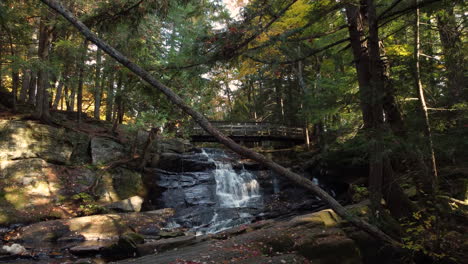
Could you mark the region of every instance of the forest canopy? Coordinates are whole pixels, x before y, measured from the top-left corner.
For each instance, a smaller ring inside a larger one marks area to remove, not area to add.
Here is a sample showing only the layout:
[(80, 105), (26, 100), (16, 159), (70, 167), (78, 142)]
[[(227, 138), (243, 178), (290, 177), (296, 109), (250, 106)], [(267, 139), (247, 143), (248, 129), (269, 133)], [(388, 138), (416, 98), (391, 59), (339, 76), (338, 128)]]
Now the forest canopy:
[[(314, 149), (320, 152), (320, 163), (330, 166), (334, 162), (362, 165), (369, 169), (367, 188), (376, 225), (384, 226), (396, 219), (409, 219), (423, 212), (431, 224), (425, 228), (436, 234), (435, 220), (429, 217), (438, 208), (431, 205), (442, 200), (462, 202), (466, 197), (466, 187), (448, 194), (445, 176), (454, 174), (453, 168), (465, 168), (468, 145), (468, 90), (466, 86), (466, 5), (464, 1), (450, 0), (266, 0), (232, 1), (231, 6), (237, 6), (239, 11), (235, 17), (221, 0), (126, 0), (104, 1), (65, 0), (60, 3), (101, 39), (106, 42), (178, 94), (186, 104), (211, 120), (267, 122), (305, 129), (306, 150)], [(63, 111), (75, 112), (78, 124), (88, 116), (98, 120), (148, 130), (154, 127), (163, 127), (166, 135), (187, 137), (194, 120), (173, 105), (167, 98), (86, 38), (62, 17), (40, 1), (24, 0), (5, 0), (0, 3), (0, 83), (1, 103), (11, 107), (12, 111), (30, 111), (36, 119), (46, 123), (55, 123), (51, 113)], [(421, 246), (427, 255), (437, 258), (442, 253), (431, 242)], [(403, 191), (405, 185), (413, 185), (417, 192), (417, 204)]]

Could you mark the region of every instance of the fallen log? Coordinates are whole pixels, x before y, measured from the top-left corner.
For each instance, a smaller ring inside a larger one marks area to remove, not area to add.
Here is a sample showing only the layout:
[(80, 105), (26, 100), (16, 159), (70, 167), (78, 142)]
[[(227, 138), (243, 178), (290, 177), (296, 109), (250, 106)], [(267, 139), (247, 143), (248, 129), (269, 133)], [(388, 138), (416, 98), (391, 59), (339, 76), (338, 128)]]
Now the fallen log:
[(393, 239), (378, 228), (359, 218), (349, 213), (340, 203), (318, 186), (308, 179), (299, 175), (276, 163), (262, 155), (238, 144), (223, 134), (210, 123), (206, 117), (186, 104), (184, 100), (169, 88), (154, 78), (150, 73), (131, 61), (125, 56), (117, 50), (102, 40), (80, 21), (70, 12), (63, 7), (60, 3), (54, 0), (39, 0), (60, 14), (66, 19), (88, 39), (109, 55), (142, 79), (161, 92), (174, 104), (193, 118), (195, 122), (206, 131), (212, 135), (221, 143), (240, 155), (254, 160), (274, 171), (280, 175), (311, 191), (330, 206), (337, 214), (357, 227), (379, 239), (393, 246), (400, 246), (400, 243)]

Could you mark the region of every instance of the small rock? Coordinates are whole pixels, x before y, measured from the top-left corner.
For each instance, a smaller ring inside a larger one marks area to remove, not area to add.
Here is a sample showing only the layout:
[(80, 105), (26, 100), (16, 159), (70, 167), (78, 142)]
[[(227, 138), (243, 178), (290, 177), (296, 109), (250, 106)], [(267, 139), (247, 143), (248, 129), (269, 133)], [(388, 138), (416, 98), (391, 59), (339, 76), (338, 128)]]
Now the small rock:
[(80, 256), (87, 255), (89, 256), (90, 255), (98, 254), (103, 247), (104, 246), (96, 245), (82, 245), (84, 246), (77, 245), (79, 246), (75, 246), (69, 249), (69, 252), (74, 255)]
[(17, 255), (22, 254), (26, 252), (26, 250), (22, 245), (14, 243), (15, 244), (8, 245), (4, 245), (0, 250), (0, 254), (4, 254)]
[(109, 204), (103, 206), (109, 209), (114, 210), (121, 212), (140, 212), (141, 210), (142, 204), (144, 200), (142, 197), (138, 196), (134, 196), (129, 198)]
[(170, 238), (183, 236), (186, 234), (181, 230), (177, 230), (165, 231), (163, 230), (159, 232), (159, 236), (163, 238)]

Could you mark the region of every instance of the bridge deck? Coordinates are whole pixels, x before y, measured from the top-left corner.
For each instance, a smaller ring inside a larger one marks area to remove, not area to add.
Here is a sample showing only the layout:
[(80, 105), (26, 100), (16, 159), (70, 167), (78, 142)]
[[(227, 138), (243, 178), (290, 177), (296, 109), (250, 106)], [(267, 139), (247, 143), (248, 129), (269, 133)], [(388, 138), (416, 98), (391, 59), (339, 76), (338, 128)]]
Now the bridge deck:
[[(270, 123), (254, 122), (221, 122), (212, 122), (213, 125), (226, 135), (237, 141), (247, 141), (254, 142), (271, 140), (269, 141), (285, 141), (304, 142), (304, 133), (303, 128), (295, 127), (289, 127), (282, 125)], [(213, 142), (217, 140), (205, 131), (200, 126), (195, 126), (192, 130), (191, 136), (193, 142)]]

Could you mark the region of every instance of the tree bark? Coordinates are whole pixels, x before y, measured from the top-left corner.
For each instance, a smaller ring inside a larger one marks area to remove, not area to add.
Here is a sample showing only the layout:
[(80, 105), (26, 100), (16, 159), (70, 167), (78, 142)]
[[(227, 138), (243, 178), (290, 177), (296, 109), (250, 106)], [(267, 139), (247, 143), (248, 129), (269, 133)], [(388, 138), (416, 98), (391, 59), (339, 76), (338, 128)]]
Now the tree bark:
[[(37, 88), (36, 99), (36, 118), (37, 118), (45, 122), (50, 122), (49, 103), (49, 95), (48, 91), (49, 81), (49, 73), (46, 67), (42, 67), (38, 72)], [(38, 56), (42, 63), (48, 65), (49, 61), (49, 56), (50, 46), (52, 42), (53, 34), (53, 29), (48, 23), (49, 21), (48, 12), (44, 12), (43, 17), (42, 15), (40, 24), (39, 33), (39, 41)]]
[(463, 43), (461, 37), (461, 33), (454, 14), (453, 3), (447, 3), (448, 1), (446, 3), (446, 8), (437, 14), (437, 25), (442, 45), (444, 65), (446, 69), (447, 84), (448, 92), (448, 106), (451, 106), (464, 100), (468, 100), (468, 89), (466, 88), (465, 75), (465, 54), (463, 51)]
[[(19, 102), (26, 102), (28, 95), (28, 91), (30, 90), (30, 86), (34, 81), (35, 83), (35, 75), (32, 70), (32, 69), (28, 67), (21, 70), (23, 71), (22, 82), (22, 88), (19, 97)], [(34, 44), (30, 44), (28, 48), (27, 55), (27, 60), (29, 61), (34, 55), (36, 51), (35, 50), (35, 46)]]
[(27, 103), (30, 105), (35, 105), (36, 103), (37, 85), (37, 73), (34, 71), (32, 71), (28, 89), (28, 99)]
[(78, 84), (77, 95), (77, 121), (79, 125), (82, 121), (82, 110), (83, 92), (84, 72), (85, 62), (88, 44), (88, 40), (86, 39), (85, 39), (82, 46), (83, 50), (82, 52), (82, 56), (79, 62)]
[(346, 4), (346, 14), (348, 22), (348, 27), (351, 47), (353, 52), (355, 66), (356, 68), (359, 86), (360, 102), (363, 117), (364, 129), (371, 127), (372, 120), (371, 105), (369, 104), (370, 92), (370, 73), (369, 71), (370, 67), (369, 56), (364, 34), (365, 22), (365, 17), (362, 13), (359, 6), (352, 4)]
[(144, 170), (145, 167), (150, 157), (149, 155), (150, 153), (150, 147), (152, 146), (153, 142), (158, 136), (160, 132), (160, 129), (158, 128), (151, 128), (151, 129), (148, 135), (146, 143), (145, 143), (141, 157), (141, 161), (139, 167), (140, 170)]
[[(424, 133), (427, 140), (430, 156), (430, 165), (431, 171), (430, 175), (423, 175), (421, 181), (423, 184), (423, 190), (425, 193), (435, 195), (437, 188), (438, 176), (435, 155), (430, 124), (428, 112), (425, 98), (424, 91), (421, 79), (420, 58), (420, 11), (418, 6), (415, 11), (414, 41), (415, 79), (415, 85), (419, 100), (420, 109), (424, 122)], [(418, 0), (415, 0), (415, 4), (418, 5)]]
[(114, 79), (115, 73), (110, 73), (108, 87), (107, 91), (106, 104), (106, 115), (105, 120), (110, 122), (111, 120), (112, 122), (113, 103), (114, 99)]
[[(402, 122), (394, 97), (393, 92), (388, 90), (390, 85), (387, 72), (384, 68), (385, 65), (381, 59), (381, 54), (376, 17), (374, 8), (374, 14), (368, 14), (369, 10), (369, 4), (374, 5), (364, 0), (359, 7), (351, 4), (346, 5), (346, 14), (348, 21), (348, 27), (350, 38), (358, 79), (362, 112), (364, 125), (364, 130), (368, 132), (371, 139), (369, 151), (369, 187), (372, 198), (374, 211), (382, 211), (380, 207), (380, 200), (384, 198), (393, 216), (399, 218), (412, 211), (413, 206), (401, 189), (391, 167), (391, 163), (388, 155), (384, 155), (383, 136), (384, 131), (383, 124), (384, 110), (390, 126), (395, 133), (398, 131), (405, 131), (398, 128)], [(366, 40), (364, 33), (368, 24), (369, 26), (369, 33), (371, 36)], [(371, 28), (371, 18), (373, 19)]]
[(59, 78), (58, 84), (56, 89), (56, 93), (52, 107), (52, 109), (57, 110), (62, 97), (63, 88), (66, 76), (67, 76), (66, 69), (65, 72)]
[(378, 228), (359, 218), (350, 214), (347, 210), (332, 197), (318, 186), (314, 184), (310, 180), (295, 173), (285, 168), (262, 155), (238, 144), (228, 137), (222, 134), (219, 130), (212, 126), (206, 117), (186, 104), (184, 100), (166, 86), (158, 81), (147, 72), (124, 56), (124, 55), (98, 38), (82, 23), (55, 1), (51, 0), (40, 0), (62, 15), (70, 22), (84, 35), (104, 51), (141, 78), (160, 91), (173, 103), (182, 110), (189, 115), (203, 128), (220, 142), (235, 152), (241, 155), (252, 159), (268, 167), (277, 173), (310, 190), (328, 204), (336, 213), (356, 226), (364, 230), (370, 234), (394, 246), (400, 246), (400, 243), (394, 240)]
[(101, 50), (98, 48), (96, 52), (96, 56), (95, 75), (95, 79), (94, 96), (95, 100), (94, 107), (94, 118), (98, 120), (100, 119), (100, 115), (101, 97), (101, 79), (100, 81), (101, 75)]

